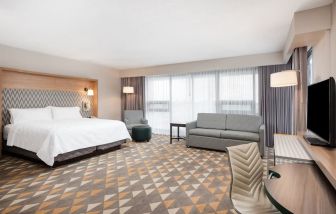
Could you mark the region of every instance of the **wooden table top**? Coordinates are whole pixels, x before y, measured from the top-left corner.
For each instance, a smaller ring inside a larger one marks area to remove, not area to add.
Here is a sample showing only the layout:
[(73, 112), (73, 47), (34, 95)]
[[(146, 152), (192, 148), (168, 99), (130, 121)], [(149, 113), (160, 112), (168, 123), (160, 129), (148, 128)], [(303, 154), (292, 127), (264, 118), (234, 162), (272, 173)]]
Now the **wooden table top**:
[(272, 203), (278, 207), (282, 211), (289, 213), (293, 213), (297, 214), (302, 213), (306, 214), (313, 213), (311, 214), (326, 213), (336, 213), (336, 191), (316, 165), (304, 164), (281, 164), (269, 169), (280, 175), (278, 178), (269, 179), (265, 180), (265, 187), (266, 193)]
[(305, 141), (303, 137), (301, 135), (299, 138), (300, 142), (309, 154), (331, 183), (333, 186), (336, 191), (336, 148), (320, 146), (311, 145)]
[(186, 126), (186, 123), (179, 123), (174, 122), (170, 123), (171, 126), (175, 126), (184, 127)]

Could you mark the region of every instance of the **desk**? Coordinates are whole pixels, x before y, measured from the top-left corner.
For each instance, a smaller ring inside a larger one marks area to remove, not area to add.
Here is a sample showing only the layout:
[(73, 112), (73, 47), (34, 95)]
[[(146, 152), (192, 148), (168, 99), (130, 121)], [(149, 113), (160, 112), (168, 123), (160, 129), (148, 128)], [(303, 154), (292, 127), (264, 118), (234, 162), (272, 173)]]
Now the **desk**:
[(332, 186), (325, 177), (316, 165), (304, 164), (282, 164), (269, 169), (277, 174), (279, 178), (269, 179), (265, 180), (265, 190), (267, 195), (271, 201), (278, 209), (284, 213), (306, 214), (331, 213), (335, 213), (336, 209), (336, 192)]
[(302, 136), (298, 136), (298, 138), (305, 149), (324, 174), (328, 179), (333, 186), (336, 191), (336, 148), (327, 147), (310, 145), (310, 144), (306, 142)]
[[(184, 123), (170, 123), (170, 144), (172, 144), (172, 140), (175, 139), (177, 139), (179, 141), (181, 139), (185, 139), (182, 137), (180, 137), (179, 132), (179, 128), (182, 127), (186, 127), (186, 124)], [(172, 133), (172, 129), (173, 127), (177, 127), (177, 137), (173, 137)]]

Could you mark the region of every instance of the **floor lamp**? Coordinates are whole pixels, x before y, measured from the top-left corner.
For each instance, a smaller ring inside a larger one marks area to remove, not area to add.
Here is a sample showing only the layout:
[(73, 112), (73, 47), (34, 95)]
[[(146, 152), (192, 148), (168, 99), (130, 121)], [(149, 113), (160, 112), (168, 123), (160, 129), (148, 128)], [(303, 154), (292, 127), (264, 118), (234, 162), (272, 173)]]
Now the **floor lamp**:
[(278, 72), (276, 73), (272, 73), (270, 76), (270, 83), (271, 87), (275, 88), (284, 87), (294, 86), (298, 85), (298, 71), (294, 70), (286, 70), (284, 71)]
[(281, 72), (273, 73), (271, 75), (271, 87), (283, 87), (294, 86), (298, 84), (298, 77), (297, 79), (298, 72), (295, 70), (286, 70)]
[[(129, 94), (134, 94), (134, 87), (130, 86), (124, 86), (123, 89), (123, 93), (125, 96), (124, 102), (124, 106), (122, 110), (123, 111), (127, 109), (127, 98)], [(123, 118), (123, 115), (122, 116)]]

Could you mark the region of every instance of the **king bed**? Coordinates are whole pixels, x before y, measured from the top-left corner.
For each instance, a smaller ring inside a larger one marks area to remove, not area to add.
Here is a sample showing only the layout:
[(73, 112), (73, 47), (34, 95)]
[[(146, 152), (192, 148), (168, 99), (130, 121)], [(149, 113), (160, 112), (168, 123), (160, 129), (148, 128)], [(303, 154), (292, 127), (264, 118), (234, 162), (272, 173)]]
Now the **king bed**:
[(47, 108), (23, 109), (9, 109), (11, 118), (10, 123), (5, 126), (3, 132), (4, 143), (3, 148), (5, 152), (15, 153), (23, 156), (40, 160), (52, 167), (56, 163), (101, 151), (108, 150), (119, 146), (131, 137), (130, 136), (124, 123), (116, 120), (108, 120), (92, 118), (82, 118), (79, 107), (45, 107)]
[(63, 161), (98, 151), (102, 151), (114, 147), (120, 146), (125, 140), (130, 138), (129, 134), (124, 123), (120, 121), (82, 118), (83, 119), (74, 119), (51, 121), (27, 122), (23, 123), (6, 125), (4, 129), (4, 138), (5, 140), (4, 151), (15, 153), (33, 158), (38, 158), (50, 166), (54, 165), (55, 160), (57, 162)]
[[(0, 68), (0, 157), (3, 152), (38, 160), (43, 162), (50, 166), (58, 165), (60, 162), (67, 163), (69, 159), (78, 159), (83, 156), (90, 156), (111, 150), (120, 147), (130, 136), (124, 123), (120, 121), (96, 119), (89, 118), (98, 115), (98, 97), (99, 93), (98, 80), (86, 78), (55, 75), (31, 71), (20, 70), (11, 68)], [(113, 102), (107, 107), (113, 109)]]

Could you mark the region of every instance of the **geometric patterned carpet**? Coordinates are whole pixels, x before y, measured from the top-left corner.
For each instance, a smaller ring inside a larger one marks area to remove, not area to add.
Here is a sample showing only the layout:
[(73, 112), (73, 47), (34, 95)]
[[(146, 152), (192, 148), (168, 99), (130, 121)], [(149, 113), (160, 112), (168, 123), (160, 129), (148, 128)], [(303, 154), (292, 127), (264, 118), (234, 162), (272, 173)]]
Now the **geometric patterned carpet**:
[(123, 145), (121, 149), (97, 156), (54, 168), (49, 168), (42, 164), (6, 155), (0, 159), (0, 213), (7, 213), (127, 213), (131, 214), (152, 213), (162, 214), (203, 213), (234, 213), (229, 197), (229, 187), (231, 179), (227, 155), (222, 152), (204, 150), (192, 148), (186, 148), (183, 140), (169, 145), (167, 136), (154, 135), (150, 143), (139, 143), (129, 142)]

